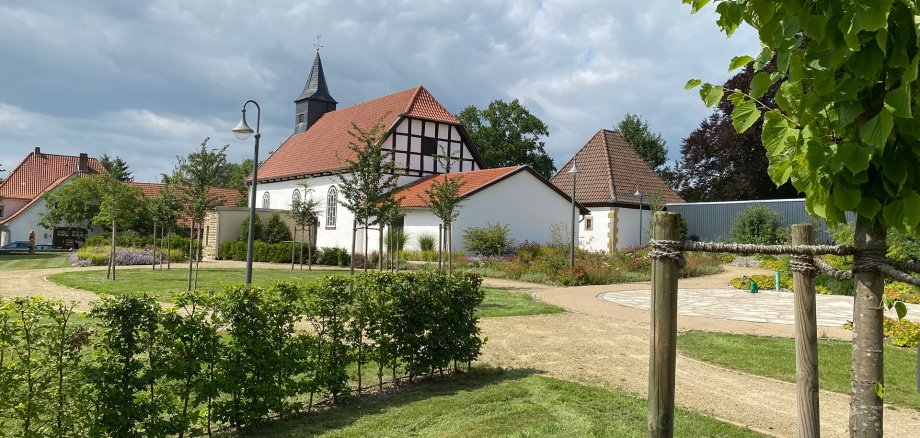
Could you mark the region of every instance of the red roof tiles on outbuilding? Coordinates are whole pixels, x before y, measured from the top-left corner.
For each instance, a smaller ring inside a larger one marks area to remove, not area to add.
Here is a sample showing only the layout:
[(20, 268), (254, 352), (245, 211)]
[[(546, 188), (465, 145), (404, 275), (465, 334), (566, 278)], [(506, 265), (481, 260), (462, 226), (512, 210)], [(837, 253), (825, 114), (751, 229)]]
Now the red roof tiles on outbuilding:
[[(62, 178), (77, 173), (88, 174), (105, 172), (99, 160), (85, 156), (73, 156), (42, 153), (38, 147), (31, 153), (14, 169), (10, 172), (7, 178), (0, 183), (0, 198), (31, 199), (38, 197), (51, 185)], [(78, 168), (82, 157), (85, 161), (86, 169)]]

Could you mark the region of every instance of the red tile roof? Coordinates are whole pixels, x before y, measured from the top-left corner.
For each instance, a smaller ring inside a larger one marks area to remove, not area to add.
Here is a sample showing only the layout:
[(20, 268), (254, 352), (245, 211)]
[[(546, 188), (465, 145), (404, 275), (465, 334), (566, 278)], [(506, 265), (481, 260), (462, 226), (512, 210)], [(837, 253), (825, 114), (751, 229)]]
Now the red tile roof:
[(677, 203), (684, 202), (648, 165), (617, 131), (601, 130), (596, 134), (551, 179), (552, 183), (566, 193), (572, 193), (572, 177), (567, 174), (574, 161), (578, 170), (576, 200), (582, 204), (609, 205), (616, 204), (639, 205), (639, 199), (635, 194), (638, 184), (640, 192), (644, 195), (644, 204), (652, 193), (660, 193), (663, 203)]
[(405, 116), (459, 125), (459, 120), (438, 103), (424, 87), (420, 86), (327, 113), (322, 116), (305, 132), (292, 135), (258, 168), (259, 180), (305, 175), (342, 169), (346, 161), (354, 157), (347, 144), (354, 139), (349, 135), (353, 123), (365, 130), (380, 122), (387, 129), (391, 128), (401, 116)]
[[(241, 197), (240, 192), (235, 189), (225, 188), (212, 188), (210, 192), (212, 196), (216, 196), (222, 199), (221, 206), (236, 206)], [(127, 184), (137, 187), (141, 189), (145, 198), (153, 198), (159, 195), (161, 189), (168, 187), (166, 184), (157, 183), (135, 182), (131, 182)]]
[[(29, 154), (0, 184), (0, 198), (33, 199), (45, 192), (48, 187), (60, 179), (78, 172), (79, 156), (73, 156), (42, 153), (37, 149)], [(104, 171), (100, 162), (94, 158), (87, 158), (87, 171), (82, 173), (98, 173)]]
[[(37, 202), (42, 199), (42, 196), (34, 196), (29, 202), (9, 216), (6, 217), (0, 220), (0, 225), (4, 225), (32, 207)], [(50, 192), (69, 178), (74, 174), (69, 174), (59, 178), (47, 186), (39, 195), (43, 195)]]
[[(447, 174), (434, 175), (422, 178), (397, 190), (394, 196), (401, 197), (401, 206), (405, 208), (427, 208), (426, 203), (427, 197), (426, 190), (430, 189), (434, 183), (445, 181), (448, 176), (459, 176), (461, 183), (460, 196), (464, 198), (486, 188), (522, 171), (527, 171), (563, 197), (570, 201), (571, 197), (562, 192), (534, 171), (528, 166), (512, 166), (506, 167)], [(585, 208), (580, 208), (584, 214), (588, 212)]]

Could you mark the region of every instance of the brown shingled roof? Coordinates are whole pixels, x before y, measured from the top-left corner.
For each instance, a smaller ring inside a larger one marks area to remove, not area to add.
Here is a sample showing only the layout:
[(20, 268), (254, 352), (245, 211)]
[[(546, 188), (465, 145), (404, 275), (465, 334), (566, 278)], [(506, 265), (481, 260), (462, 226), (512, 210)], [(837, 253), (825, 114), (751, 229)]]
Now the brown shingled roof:
[[(80, 156), (61, 155), (42, 153), (37, 147), (13, 170), (9, 174), (7, 178), (0, 183), (0, 198), (27, 199), (33, 199), (39, 196), (54, 183), (63, 178), (79, 172), (78, 165), (80, 160)], [(100, 162), (94, 158), (87, 157), (87, 170), (81, 173), (87, 174), (103, 172), (104, 170)]]
[(600, 130), (550, 180), (567, 194), (572, 192), (572, 177), (567, 174), (574, 161), (579, 172), (577, 182), (576, 201), (588, 205), (608, 205), (615, 204), (638, 205), (639, 199), (634, 194), (638, 184), (640, 192), (644, 194), (646, 203), (650, 194), (660, 193), (664, 203), (677, 203), (684, 202), (648, 165), (617, 131)]
[(459, 120), (437, 102), (422, 85), (324, 114), (305, 132), (292, 135), (258, 168), (259, 181), (288, 177), (306, 175), (342, 169), (345, 162), (353, 157), (354, 153), (347, 146), (353, 139), (348, 133), (353, 123), (366, 130), (379, 121), (389, 130), (401, 116), (406, 116), (445, 123), (460, 124)]

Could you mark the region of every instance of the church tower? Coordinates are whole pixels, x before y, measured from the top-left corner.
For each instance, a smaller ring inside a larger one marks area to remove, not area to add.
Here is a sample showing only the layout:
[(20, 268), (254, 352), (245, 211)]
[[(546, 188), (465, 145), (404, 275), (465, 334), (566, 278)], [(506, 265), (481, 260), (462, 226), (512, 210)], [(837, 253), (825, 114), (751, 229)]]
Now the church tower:
[(323, 114), (335, 110), (337, 102), (332, 97), (329, 92), (322, 65), (318, 49), (305, 86), (301, 94), (295, 101), (295, 133), (299, 133), (304, 132), (318, 120)]

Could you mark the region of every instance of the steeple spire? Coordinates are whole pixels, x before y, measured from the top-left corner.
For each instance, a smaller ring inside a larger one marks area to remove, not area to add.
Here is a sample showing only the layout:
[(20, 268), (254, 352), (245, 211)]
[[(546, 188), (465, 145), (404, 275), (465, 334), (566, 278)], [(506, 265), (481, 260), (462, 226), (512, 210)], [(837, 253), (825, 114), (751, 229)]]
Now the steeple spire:
[(317, 41), (315, 58), (303, 90), (299, 97), (295, 101), (295, 112), (296, 116), (295, 129), (295, 133), (304, 132), (318, 120), (323, 114), (335, 110), (337, 102), (329, 92), (319, 52), (319, 41)]

